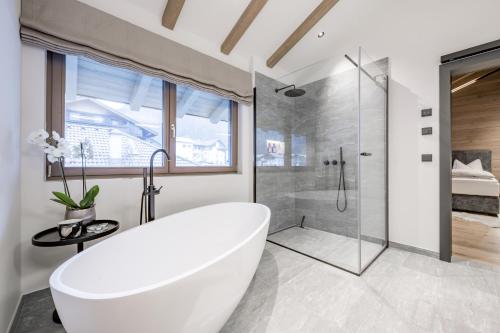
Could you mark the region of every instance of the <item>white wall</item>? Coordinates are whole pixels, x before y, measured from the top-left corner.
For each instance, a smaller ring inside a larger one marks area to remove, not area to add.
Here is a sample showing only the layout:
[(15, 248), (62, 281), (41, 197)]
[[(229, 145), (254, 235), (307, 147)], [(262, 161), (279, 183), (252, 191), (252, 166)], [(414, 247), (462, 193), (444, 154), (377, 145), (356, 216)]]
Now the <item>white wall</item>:
[[(21, 146), (22, 154), (21, 165), (22, 175), (22, 221), (21, 244), (22, 291), (27, 292), (47, 287), (50, 273), (61, 263), (75, 253), (76, 246), (53, 248), (38, 248), (31, 245), (31, 238), (36, 232), (55, 225), (59, 221), (63, 219), (64, 211), (63, 207), (49, 200), (52, 190), (61, 190), (61, 183), (57, 181), (44, 181), (44, 158), (38, 150), (23, 141)], [(240, 109), (240, 174), (197, 176), (157, 176), (154, 183), (165, 186), (157, 199), (157, 216), (162, 216), (194, 207), (225, 201), (252, 201), (252, 175), (251, 160), (252, 154), (252, 109), (245, 106)], [(89, 186), (98, 184), (101, 189), (96, 206), (98, 218), (116, 219), (121, 222), (121, 231), (139, 224), (140, 199), (142, 188), (142, 178), (90, 179)], [(23, 46), (22, 51), (23, 66), (22, 87), (22, 138), (26, 137), (31, 131), (45, 126), (45, 52), (38, 48)], [(77, 192), (81, 183), (77, 181), (71, 181), (69, 187)]]
[(0, 331), (5, 331), (11, 320), (20, 295), (19, 241), (20, 237), (20, 219), (19, 215), (20, 191), (20, 176), (19, 172), (20, 158), (19, 138), (20, 126), (21, 48), (18, 30), (19, 1), (13, 0), (2, 0), (0, 14), (0, 40), (2, 44), (2, 52), (0, 52), (0, 71), (1, 75), (0, 86), (1, 115), (0, 128), (0, 183), (2, 187), (0, 194)]
[[(438, 143), (438, 108), (434, 105), (433, 116), (422, 118), (419, 111), (429, 105), (421, 104), (417, 96), (408, 88), (393, 80), (389, 80), (389, 87), (389, 228), (389, 241), (394, 242), (435, 252), (439, 252), (439, 210)], [(424, 153), (433, 153), (433, 163), (422, 163), (420, 155)], [(421, 136), (421, 127), (432, 126), (434, 135), (430, 136)]]

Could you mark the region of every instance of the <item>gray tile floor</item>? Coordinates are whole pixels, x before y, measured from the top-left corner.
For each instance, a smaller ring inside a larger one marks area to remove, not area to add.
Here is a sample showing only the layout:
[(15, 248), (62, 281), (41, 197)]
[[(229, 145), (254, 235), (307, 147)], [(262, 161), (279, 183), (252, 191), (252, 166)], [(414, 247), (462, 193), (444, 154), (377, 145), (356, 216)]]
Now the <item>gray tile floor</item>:
[(65, 331), (61, 325), (55, 324), (52, 320), (52, 313), (54, 309), (53, 302), (49, 288), (42, 290), (23, 296), (19, 309), (10, 331), (12, 333), (64, 333)]
[[(391, 248), (385, 251), (361, 277), (345, 272), (275, 245), (268, 243), (257, 272), (245, 296), (223, 329), (223, 333), (268, 332), (460, 332), (500, 332), (500, 268), (467, 261), (456, 262), (449, 264), (427, 257)], [(51, 299), (47, 291), (41, 291), (24, 300), (14, 332), (65, 332), (60, 328), (51, 323)]]
[[(356, 273), (359, 273), (359, 243), (358, 239), (344, 236), (325, 231), (307, 227), (303, 228), (297, 227), (292, 227), (273, 234), (268, 236), (268, 239), (276, 243), (330, 263)], [(361, 262), (363, 269), (367, 265), (384, 249), (384, 245), (362, 240), (361, 243)]]
[(430, 332), (500, 332), (500, 268), (464, 261), (450, 264), (428, 257), (390, 248), (383, 253), (361, 277), (342, 271), (274, 245), (268, 244), (255, 277), (244, 298), (224, 328), (223, 332)]

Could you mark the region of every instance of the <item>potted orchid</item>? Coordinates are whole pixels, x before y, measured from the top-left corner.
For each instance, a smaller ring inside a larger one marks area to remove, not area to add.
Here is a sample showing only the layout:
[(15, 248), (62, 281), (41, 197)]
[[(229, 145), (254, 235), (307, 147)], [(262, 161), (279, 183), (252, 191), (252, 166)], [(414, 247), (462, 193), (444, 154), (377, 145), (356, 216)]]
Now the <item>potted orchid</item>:
[[(66, 207), (65, 219), (80, 219), (86, 222), (92, 221), (96, 219), (95, 204), (95, 199), (99, 192), (99, 187), (96, 185), (87, 190), (86, 177), (85, 171), (86, 167), (86, 160), (93, 158), (93, 151), (91, 143), (87, 140), (77, 145), (70, 147), (66, 140), (59, 135), (56, 131), (52, 131), (52, 135), (41, 129), (31, 133), (27, 139), (28, 143), (38, 146), (45, 154), (48, 162), (51, 164), (59, 163), (61, 170), (61, 174), (64, 190), (64, 192), (53, 191), (54, 198), (50, 199)], [(82, 184), (82, 199), (77, 203), (71, 196), (66, 177), (64, 161), (66, 156), (71, 156), (81, 158)]]

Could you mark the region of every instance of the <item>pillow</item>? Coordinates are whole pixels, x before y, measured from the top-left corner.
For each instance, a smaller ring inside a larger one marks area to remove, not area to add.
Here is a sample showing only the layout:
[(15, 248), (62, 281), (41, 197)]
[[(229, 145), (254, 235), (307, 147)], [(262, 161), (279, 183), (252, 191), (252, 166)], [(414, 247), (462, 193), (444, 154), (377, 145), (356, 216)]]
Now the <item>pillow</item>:
[(474, 170), (481, 171), (483, 171), (482, 163), (480, 159), (477, 159), (466, 165), (469, 167)]
[(471, 168), (471, 167), (463, 163), (457, 159), (455, 159), (453, 165), (452, 169), (463, 170), (470, 170)]
[(475, 170), (470, 168), (468, 169), (452, 169), (452, 177), (463, 177), (468, 178), (487, 179), (493, 179), (496, 177), (491, 173), (486, 171), (480, 170)]

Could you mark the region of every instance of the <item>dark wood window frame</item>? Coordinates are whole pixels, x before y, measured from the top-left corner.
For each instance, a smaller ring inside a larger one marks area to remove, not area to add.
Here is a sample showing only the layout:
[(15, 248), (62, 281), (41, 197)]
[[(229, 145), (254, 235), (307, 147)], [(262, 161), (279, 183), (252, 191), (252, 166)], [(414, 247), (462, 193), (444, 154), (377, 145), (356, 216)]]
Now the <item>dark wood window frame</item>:
[[(212, 167), (176, 167), (175, 162), (175, 138), (171, 127), (176, 125), (176, 85), (163, 80), (163, 122), (164, 126), (163, 135), (163, 146), (169, 154), (171, 160), (167, 162), (165, 157), (162, 155), (164, 167), (155, 167), (155, 173), (160, 175), (191, 174), (207, 174), (236, 173), (238, 169), (238, 103), (234, 101), (229, 102), (231, 106), (230, 115), (231, 137), (231, 166), (226, 167), (222, 166)], [(47, 51), (46, 80), (46, 128), (49, 133), (54, 130), (64, 137), (65, 119), (65, 55)], [(113, 167), (93, 167), (86, 170), (86, 174), (91, 177), (111, 177), (138, 176), (143, 174), (143, 167), (132, 168), (128, 167), (119, 168)], [(50, 165), (46, 159), (46, 179), (59, 178), (61, 174), (60, 165), (56, 164)], [(81, 169), (77, 167), (66, 167), (65, 172), (68, 177), (77, 177), (81, 175)]]

